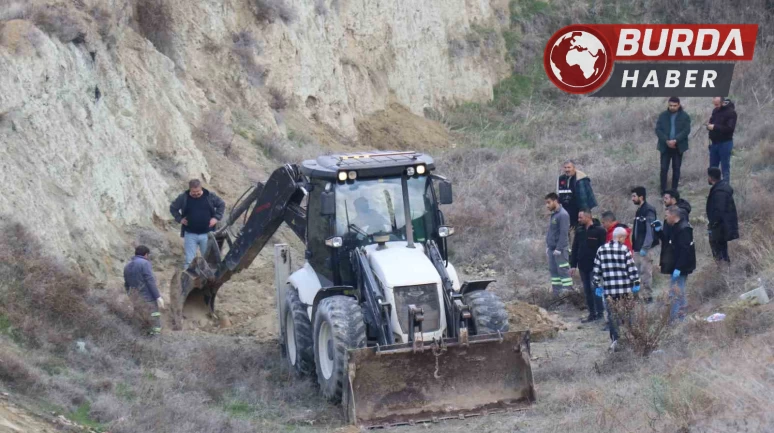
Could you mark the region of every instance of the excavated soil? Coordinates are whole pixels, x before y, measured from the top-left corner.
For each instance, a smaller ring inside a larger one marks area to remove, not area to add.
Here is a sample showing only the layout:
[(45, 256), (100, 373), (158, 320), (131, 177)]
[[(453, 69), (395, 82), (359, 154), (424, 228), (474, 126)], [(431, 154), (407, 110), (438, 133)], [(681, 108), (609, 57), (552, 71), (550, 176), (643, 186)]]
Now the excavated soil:
[(448, 147), (450, 138), (445, 128), (439, 123), (415, 115), (399, 104), (393, 102), (387, 109), (378, 111), (356, 122), (360, 141), (366, 148), (389, 150), (421, 150)]
[(555, 337), (559, 331), (568, 330), (568, 325), (562, 321), (558, 314), (551, 313), (540, 307), (531, 304), (520, 302), (516, 302), (505, 305), (509, 313), (510, 325), (512, 330), (523, 329), (529, 329), (531, 332), (531, 339), (534, 341), (540, 341), (549, 338)]

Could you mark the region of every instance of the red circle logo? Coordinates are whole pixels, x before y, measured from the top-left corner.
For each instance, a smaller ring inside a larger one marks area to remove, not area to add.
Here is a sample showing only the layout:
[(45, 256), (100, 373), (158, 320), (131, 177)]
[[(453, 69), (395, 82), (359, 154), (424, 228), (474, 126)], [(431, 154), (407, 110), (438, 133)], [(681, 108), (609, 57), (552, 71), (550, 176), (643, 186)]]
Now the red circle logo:
[(576, 94), (585, 94), (593, 92), (606, 83), (612, 72), (613, 66), (613, 53), (607, 40), (594, 29), (580, 25), (571, 25), (561, 29), (549, 39), (544, 52), (544, 67), (548, 76), (557, 87), (566, 92)]

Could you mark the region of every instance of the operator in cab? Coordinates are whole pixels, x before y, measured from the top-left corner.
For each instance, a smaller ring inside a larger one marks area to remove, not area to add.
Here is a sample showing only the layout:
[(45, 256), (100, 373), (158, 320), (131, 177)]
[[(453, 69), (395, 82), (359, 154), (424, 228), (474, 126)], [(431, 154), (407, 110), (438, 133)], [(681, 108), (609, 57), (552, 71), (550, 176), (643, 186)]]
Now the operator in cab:
[(357, 214), (352, 223), (364, 231), (370, 234), (385, 230), (389, 231), (390, 224), (386, 218), (378, 212), (370, 207), (370, 204), (368, 199), (364, 197), (358, 197), (354, 202), (354, 206)]

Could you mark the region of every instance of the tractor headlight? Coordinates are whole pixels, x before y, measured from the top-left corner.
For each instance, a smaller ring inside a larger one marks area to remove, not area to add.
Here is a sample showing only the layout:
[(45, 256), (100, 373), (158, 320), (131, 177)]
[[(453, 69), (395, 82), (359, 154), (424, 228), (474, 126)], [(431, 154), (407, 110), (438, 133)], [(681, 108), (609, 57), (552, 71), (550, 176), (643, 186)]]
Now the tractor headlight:
[(406, 170), (407, 175), (409, 176), (413, 176), (415, 174), (415, 170), (414, 167), (408, 167)]
[(342, 237), (331, 237), (326, 239), (325, 241), (325, 245), (332, 248), (339, 248), (343, 245), (343, 241)]
[(347, 175), (348, 179), (351, 180), (355, 180), (357, 177), (357, 172), (355, 171), (349, 171)]
[(418, 165), (416, 168), (416, 172), (418, 175), (422, 175), (425, 173), (426, 169), (427, 168), (423, 165)]
[(340, 171), (338, 174), (338, 180), (341, 181), (346, 181), (348, 176), (346, 171)]
[(442, 238), (445, 238), (450, 236), (454, 234), (455, 231), (453, 226), (440, 226), (438, 229), (438, 236)]

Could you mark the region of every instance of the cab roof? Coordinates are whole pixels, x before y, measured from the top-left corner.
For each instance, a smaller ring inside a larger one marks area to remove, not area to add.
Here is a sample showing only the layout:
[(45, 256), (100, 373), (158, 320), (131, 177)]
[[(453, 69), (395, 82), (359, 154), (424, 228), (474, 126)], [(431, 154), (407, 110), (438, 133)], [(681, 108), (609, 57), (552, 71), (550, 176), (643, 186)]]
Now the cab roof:
[(406, 167), (425, 165), (428, 173), (434, 169), (434, 161), (429, 155), (412, 151), (375, 151), (373, 152), (359, 152), (336, 154), (320, 156), (313, 160), (304, 160), (301, 165), (301, 172), (311, 178), (336, 179), (339, 171), (357, 171), (358, 178), (365, 177), (380, 177), (401, 174)]

